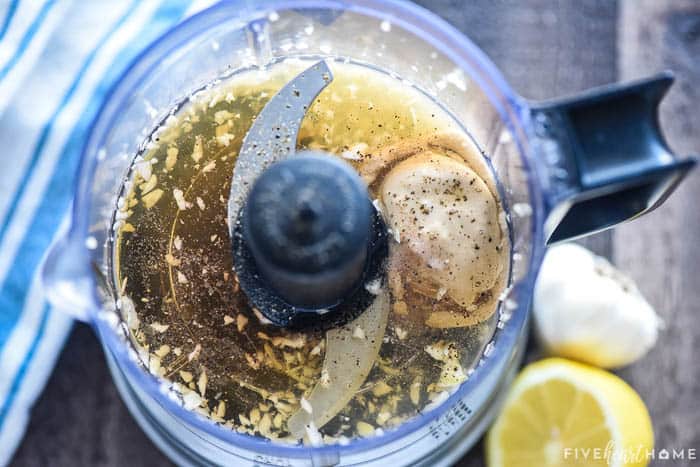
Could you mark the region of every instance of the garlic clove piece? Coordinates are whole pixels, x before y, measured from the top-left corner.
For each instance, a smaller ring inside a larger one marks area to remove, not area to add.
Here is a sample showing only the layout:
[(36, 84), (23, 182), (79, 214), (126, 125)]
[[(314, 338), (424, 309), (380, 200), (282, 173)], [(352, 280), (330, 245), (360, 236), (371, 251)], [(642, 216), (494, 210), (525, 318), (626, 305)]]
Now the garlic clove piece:
[(392, 230), (401, 232), (403, 243), (420, 259), (419, 266), (426, 277), (430, 277), (446, 289), (446, 294), (462, 307), (469, 307), (483, 294), (493, 288), (502, 272), (502, 234), (499, 218), (500, 207), (497, 199), (483, 180), (466, 164), (449, 157), (431, 152), (425, 152), (400, 162), (387, 174), (381, 186), (381, 198), (386, 210), (386, 217)]

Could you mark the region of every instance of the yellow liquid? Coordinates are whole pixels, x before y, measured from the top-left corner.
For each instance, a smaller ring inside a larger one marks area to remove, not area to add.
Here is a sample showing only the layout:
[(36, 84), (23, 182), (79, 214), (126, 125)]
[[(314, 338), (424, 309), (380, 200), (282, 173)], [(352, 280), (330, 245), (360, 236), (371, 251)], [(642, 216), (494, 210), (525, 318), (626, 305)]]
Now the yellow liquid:
[[(117, 213), (118, 235), (115, 244), (115, 278), (134, 343), (140, 350), (145, 363), (153, 373), (179, 384), (186, 405), (238, 431), (270, 438), (287, 437), (286, 422), (321, 378), (325, 339), (320, 331), (292, 332), (263, 323), (239, 288), (234, 274), (226, 216), (231, 177), (243, 138), (262, 107), (278, 89), (311, 63), (274, 64), (269, 70), (239, 73), (191, 99), (159, 129), (142, 157), (137, 157)], [(462, 328), (430, 328), (410, 310), (435, 308), (440, 300), (409, 293), (402, 304), (394, 297), (385, 336), (377, 360), (366, 380), (347, 406), (320, 430), (326, 441), (369, 434), (370, 430), (390, 428), (419, 413), (451, 383), (459, 383), (477, 361), (496, 324), (493, 318)], [(336, 155), (358, 167), (380, 150), (403, 141), (443, 133), (464, 132), (444, 109), (414, 88), (386, 74), (357, 65), (331, 63), (334, 79), (309, 109), (299, 135), (297, 147), (319, 149)], [(451, 358), (440, 360), (433, 355), (444, 350)]]

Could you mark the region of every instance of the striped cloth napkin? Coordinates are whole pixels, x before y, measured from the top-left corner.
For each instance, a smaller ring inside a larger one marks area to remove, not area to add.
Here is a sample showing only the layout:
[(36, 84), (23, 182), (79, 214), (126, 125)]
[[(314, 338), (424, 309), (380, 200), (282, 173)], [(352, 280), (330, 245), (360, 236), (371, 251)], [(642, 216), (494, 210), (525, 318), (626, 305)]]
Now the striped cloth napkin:
[(0, 0), (0, 402), (0, 466), (8, 464), (25, 431), (32, 405), (44, 387), (71, 326), (71, 319), (48, 306), (43, 297), (38, 273), (43, 256), (62, 225), (67, 225), (67, 211), (72, 199), (75, 172), (90, 122), (98, 112), (105, 95), (136, 55), (161, 34), (187, 16), (207, 6), (213, 0), (102, 0), (98, 1), (40, 0)]

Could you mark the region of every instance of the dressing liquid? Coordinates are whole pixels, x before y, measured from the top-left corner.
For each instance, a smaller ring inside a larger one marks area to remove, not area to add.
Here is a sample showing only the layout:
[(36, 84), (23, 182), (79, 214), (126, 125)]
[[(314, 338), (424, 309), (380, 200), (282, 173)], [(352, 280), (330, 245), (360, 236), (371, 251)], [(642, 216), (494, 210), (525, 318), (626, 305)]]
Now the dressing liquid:
[[(251, 307), (236, 281), (226, 216), (232, 174), (242, 141), (257, 114), (278, 90), (312, 62), (285, 62), (273, 65), (265, 71), (240, 72), (189, 98), (154, 132), (144, 151), (134, 159), (115, 213), (114, 280), (122, 313), (144, 364), (153, 374), (170, 380), (181, 395), (184, 406), (240, 432), (272, 439), (290, 438), (287, 422), (293, 414), (305, 408), (306, 399), (317, 384), (333, 385), (323, 367), (326, 344), (322, 331), (289, 331), (270, 324), (259, 311)], [(466, 379), (493, 334), (498, 297), (508, 276), (505, 223), (500, 222), (496, 228), (503, 241), (459, 247), (495, 249), (499, 262), (493, 285), (472, 304), (460, 304), (451, 299), (451, 289), (414, 272), (421, 255), (411, 253), (406, 232), (392, 232), (388, 280), (391, 304), (386, 330), (373, 368), (347, 405), (318, 430), (323, 442), (344, 442), (351, 437), (375, 435), (443, 402), (449, 392)], [(330, 63), (335, 78), (311, 106), (303, 122), (297, 147), (323, 150), (352, 164), (368, 182), (371, 195), (383, 210), (383, 181), (407, 154), (444, 135), (451, 141), (460, 137), (463, 162), (472, 168), (497, 204), (496, 186), (485, 162), (461, 127), (441, 106), (415, 88), (388, 74), (350, 63)], [(354, 338), (362, 339), (365, 330), (353, 328)], [(460, 186), (452, 186), (450, 196), (461, 196)], [(414, 224), (420, 225), (420, 212)]]

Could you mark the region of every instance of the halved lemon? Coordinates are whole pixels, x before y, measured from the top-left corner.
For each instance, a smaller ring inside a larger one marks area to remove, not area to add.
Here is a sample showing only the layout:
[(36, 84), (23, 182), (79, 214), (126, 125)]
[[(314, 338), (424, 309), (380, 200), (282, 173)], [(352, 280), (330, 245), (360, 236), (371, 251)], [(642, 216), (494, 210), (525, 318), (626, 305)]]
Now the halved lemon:
[(489, 467), (609, 466), (613, 467), (646, 466), (653, 451), (653, 430), (647, 409), (640, 397), (626, 382), (611, 373), (586, 365), (559, 358), (550, 358), (528, 365), (518, 376), (510, 390), (501, 413), (487, 435), (486, 454)]

